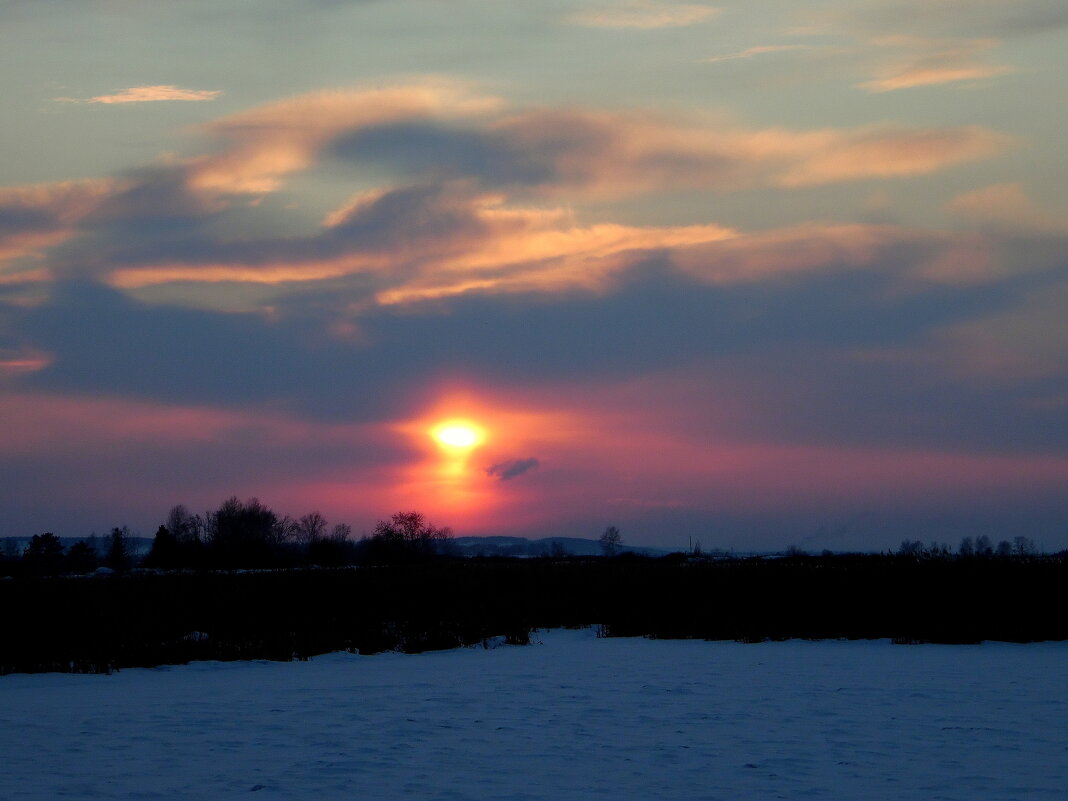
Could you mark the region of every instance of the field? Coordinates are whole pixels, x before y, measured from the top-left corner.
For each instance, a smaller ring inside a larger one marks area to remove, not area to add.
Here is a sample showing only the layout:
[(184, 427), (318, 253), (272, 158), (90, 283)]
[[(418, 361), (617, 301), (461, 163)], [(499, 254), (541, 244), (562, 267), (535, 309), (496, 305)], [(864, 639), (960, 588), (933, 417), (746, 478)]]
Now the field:
[(197, 662), (182, 666), (128, 669), (109, 675), (34, 674), (0, 677), (0, 799), (163, 799), (352, 799), (884, 799), (949, 800), (1061, 799), (1068, 782), (1064, 722), (1068, 717), (1068, 643), (953, 645), (893, 645), (888, 640), (742, 643), (601, 638), (588, 629), (537, 631), (530, 647), (478, 647), (414, 654), (328, 654), (303, 662)]

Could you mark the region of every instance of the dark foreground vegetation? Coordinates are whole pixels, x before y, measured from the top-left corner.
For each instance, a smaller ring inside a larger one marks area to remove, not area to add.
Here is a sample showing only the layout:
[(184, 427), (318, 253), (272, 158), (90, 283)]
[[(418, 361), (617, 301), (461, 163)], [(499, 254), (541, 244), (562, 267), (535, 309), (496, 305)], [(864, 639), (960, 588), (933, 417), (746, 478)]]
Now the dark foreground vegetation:
[(27, 575), (0, 582), (0, 603), (6, 612), (0, 647), (0, 673), (43, 671), (108, 672), (117, 668), (187, 662), (200, 659), (294, 659), (337, 650), (413, 652), (475, 644), (500, 634), (523, 644), (534, 628), (598, 624), (604, 636), (725, 639), (750, 642), (791, 638), (892, 638), (899, 642), (971, 643), (986, 640), (1025, 641), (1067, 639), (1068, 558), (1063, 555), (939, 556), (930, 554), (793, 556), (776, 559), (708, 559), (682, 554), (661, 558), (631, 557), (512, 559), (456, 559), (427, 552), (420, 559), (402, 550), (399, 564), (383, 558), (361, 567), (284, 569), (248, 571), (193, 570), (76, 576)]

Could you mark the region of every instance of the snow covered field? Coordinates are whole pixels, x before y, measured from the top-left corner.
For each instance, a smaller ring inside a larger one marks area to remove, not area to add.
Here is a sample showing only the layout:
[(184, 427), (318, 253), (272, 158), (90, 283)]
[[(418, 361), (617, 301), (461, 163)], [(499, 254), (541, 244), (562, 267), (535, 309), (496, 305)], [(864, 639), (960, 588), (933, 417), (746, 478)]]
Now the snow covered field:
[(596, 638), (587, 630), (542, 632), (539, 645), (407, 655), (327, 655), (305, 663), (204, 663), (156, 669), (126, 670), (111, 676), (15, 675), (0, 678), (0, 799), (210, 799), (234, 798), (279, 799), (859, 799), (1063, 800), (1068, 787), (1068, 643), (896, 646), (885, 641), (740, 644)]

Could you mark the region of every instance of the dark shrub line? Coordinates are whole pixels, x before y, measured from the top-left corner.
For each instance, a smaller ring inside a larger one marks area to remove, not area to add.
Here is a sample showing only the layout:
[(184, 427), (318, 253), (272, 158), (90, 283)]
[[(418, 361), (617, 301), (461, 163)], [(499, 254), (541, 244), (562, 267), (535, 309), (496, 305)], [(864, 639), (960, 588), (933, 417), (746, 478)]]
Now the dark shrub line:
[(1013, 559), (927, 560), (895, 556), (809, 557), (733, 560), (652, 559), (624, 557), (516, 560), (444, 559), (386, 566), (340, 569), (134, 574), (81, 578), (30, 578), (0, 583), (0, 601), (9, 611), (0, 640), (0, 673), (41, 671), (104, 672), (118, 668), (179, 663), (201, 659), (301, 659), (331, 651), (420, 651), (474, 645), (499, 634), (523, 643), (532, 629), (600, 624), (602, 635), (754, 641), (794, 638), (889, 638), (901, 642), (1031, 641), (1068, 638), (1068, 621), (1063, 614), (1068, 563), (1062, 556)]

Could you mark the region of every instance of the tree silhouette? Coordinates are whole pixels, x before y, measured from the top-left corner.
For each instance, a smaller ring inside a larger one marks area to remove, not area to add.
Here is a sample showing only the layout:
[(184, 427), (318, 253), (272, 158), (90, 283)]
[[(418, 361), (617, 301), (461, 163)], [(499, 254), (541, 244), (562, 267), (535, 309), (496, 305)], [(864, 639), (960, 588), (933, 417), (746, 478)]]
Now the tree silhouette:
[(277, 515), (254, 497), (243, 503), (234, 495), (221, 505), (218, 510), (210, 515), (208, 538), (212, 560), (216, 566), (225, 568), (248, 567), (270, 567), (276, 562), (276, 553), (282, 539)]
[(144, 567), (161, 568), (171, 568), (180, 566), (181, 560), (180, 548), (177, 538), (166, 526), (160, 525), (156, 533), (151, 548), (143, 563)]
[(64, 547), (59, 539), (54, 533), (48, 532), (40, 535), (34, 535), (22, 554), (26, 569), (31, 573), (39, 575), (55, 575), (61, 572), (63, 567)]
[(105, 566), (117, 572), (123, 572), (129, 567), (131, 560), (131, 555), (128, 548), (129, 529), (125, 526), (121, 528), (116, 527), (112, 529), (108, 550), (105, 560)]
[(622, 538), (619, 529), (614, 526), (608, 526), (599, 538), (599, 543), (603, 554), (607, 557), (614, 557), (619, 551), (622, 544)]
[(92, 572), (99, 566), (99, 558), (94, 546), (84, 540), (80, 540), (71, 546), (66, 557), (66, 571), (75, 574), (84, 574)]
[(350, 541), (351, 527), (346, 524), (338, 524), (333, 527), (330, 536), (320, 536), (310, 542), (307, 548), (306, 558), (309, 563), (325, 567), (335, 567), (351, 563), (353, 559), (354, 544)]
[(361, 541), (359, 548), (361, 560), (376, 563), (393, 563), (423, 561), (436, 557), (447, 551), (452, 534), (448, 527), (436, 527), (428, 522), (423, 514), (413, 511), (396, 513), (387, 521), (378, 521), (372, 536)]
[(294, 539), (301, 545), (308, 547), (313, 543), (324, 538), (328, 524), (326, 520), (320, 512), (314, 511), (301, 517), (294, 525), (293, 529)]

